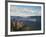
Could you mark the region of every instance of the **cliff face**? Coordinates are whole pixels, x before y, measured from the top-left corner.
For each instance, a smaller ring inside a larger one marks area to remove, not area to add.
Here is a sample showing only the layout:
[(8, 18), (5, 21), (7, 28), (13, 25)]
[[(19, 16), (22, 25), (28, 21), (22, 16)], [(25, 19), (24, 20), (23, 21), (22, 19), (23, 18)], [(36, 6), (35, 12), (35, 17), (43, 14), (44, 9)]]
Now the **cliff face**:
[[(12, 20), (11, 18), (12, 22), (11, 21), (12, 25), (11, 23), (12, 27), (11, 30), (13, 27), (14, 30), (12, 31), (19, 31), (32, 30), (40, 30), (41, 28), (41, 16), (34, 16), (24, 17), (16, 16), (12, 16)], [(35, 19), (36, 19), (36, 20), (35, 21)]]

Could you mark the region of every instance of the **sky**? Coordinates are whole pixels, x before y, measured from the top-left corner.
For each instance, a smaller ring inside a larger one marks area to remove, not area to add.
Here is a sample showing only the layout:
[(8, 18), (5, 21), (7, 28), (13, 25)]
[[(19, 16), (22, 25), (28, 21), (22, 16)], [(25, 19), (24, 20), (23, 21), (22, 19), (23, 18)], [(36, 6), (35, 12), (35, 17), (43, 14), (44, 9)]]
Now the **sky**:
[(10, 12), (11, 16), (41, 16), (41, 6), (32, 6), (20, 5), (12, 5), (10, 6), (10, 10), (11, 14)]

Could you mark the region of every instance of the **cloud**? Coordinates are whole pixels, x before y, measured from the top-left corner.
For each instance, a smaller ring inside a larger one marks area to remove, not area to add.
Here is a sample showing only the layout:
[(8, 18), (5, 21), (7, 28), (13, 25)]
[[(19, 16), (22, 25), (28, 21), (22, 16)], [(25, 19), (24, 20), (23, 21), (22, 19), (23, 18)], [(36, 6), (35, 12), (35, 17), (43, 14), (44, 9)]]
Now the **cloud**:
[(11, 6), (10, 10), (11, 14), (10, 12), (11, 16), (41, 16), (41, 10), (38, 9), (40, 8), (34, 9), (36, 8), (16, 8), (16, 6), (12, 5), (14, 6)]

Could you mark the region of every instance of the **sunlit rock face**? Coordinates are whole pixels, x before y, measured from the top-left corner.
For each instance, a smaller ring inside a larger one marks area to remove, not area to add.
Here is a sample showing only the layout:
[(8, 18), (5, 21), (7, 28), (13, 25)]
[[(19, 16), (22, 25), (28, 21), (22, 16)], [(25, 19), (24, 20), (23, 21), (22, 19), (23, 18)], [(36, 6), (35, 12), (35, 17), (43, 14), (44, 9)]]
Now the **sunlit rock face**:
[(23, 22), (18, 22), (17, 20), (17, 24), (15, 25), (17, 25), (17, 29), (19, 29), (23, 27)]

